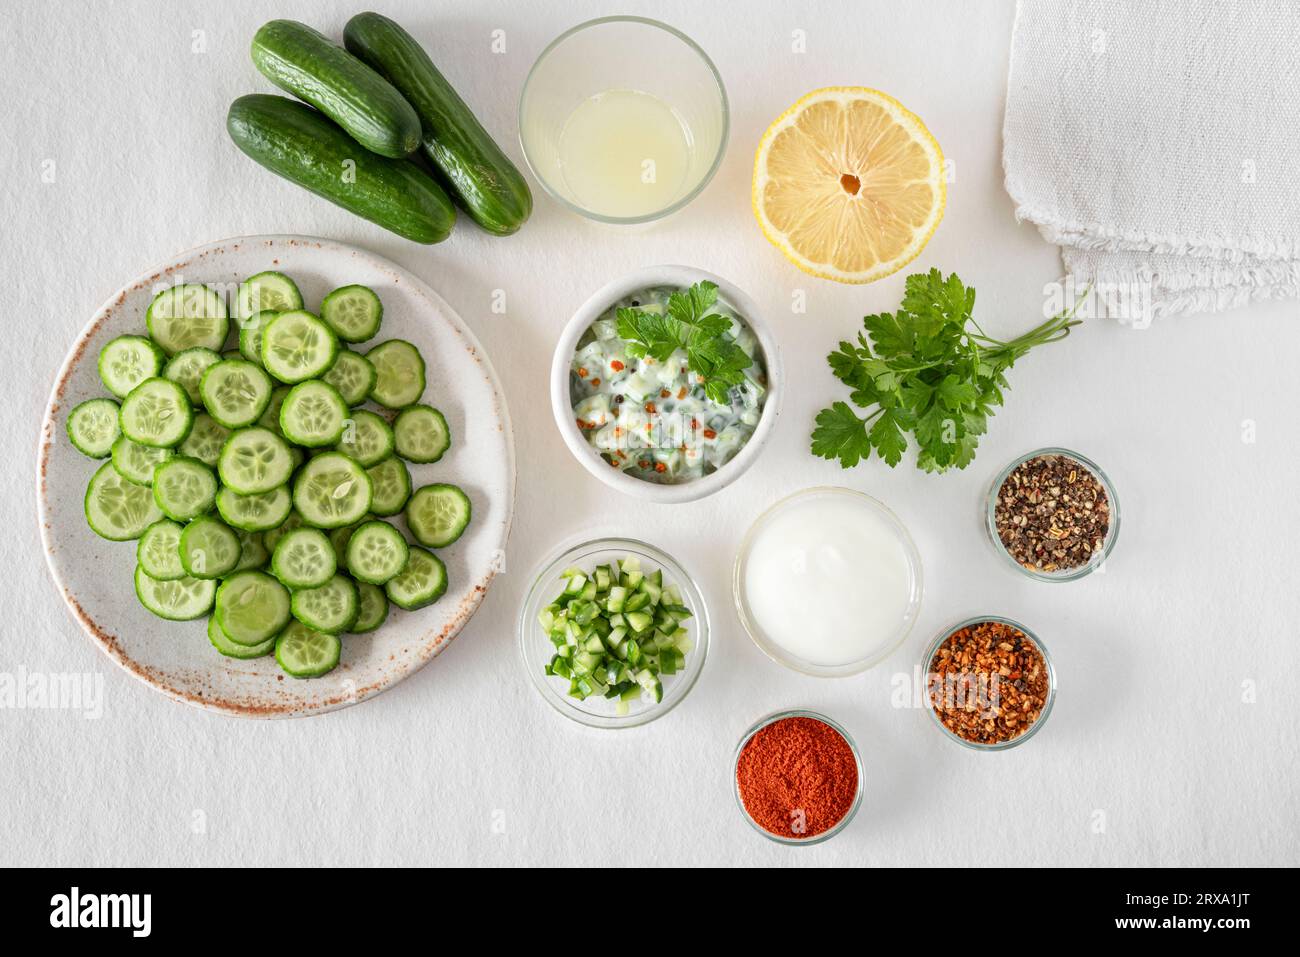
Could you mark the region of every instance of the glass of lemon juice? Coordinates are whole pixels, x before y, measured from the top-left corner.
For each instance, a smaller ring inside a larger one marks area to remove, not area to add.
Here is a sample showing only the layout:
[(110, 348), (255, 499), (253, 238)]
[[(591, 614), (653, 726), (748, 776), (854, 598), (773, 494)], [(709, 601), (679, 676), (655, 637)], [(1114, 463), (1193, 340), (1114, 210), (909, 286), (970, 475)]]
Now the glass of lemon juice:
[(642, 223), (661, 218), (689, 203), (706, 186), (721, 162), (728, 136), (729, 115), (725, 87), (712, 61), (690, 38), (663, 23), (639, 17), (607, 17), (580, 24), (555, 39), (540, 56), (525, 82), (519, 109), (520, 140), (527, 163), (545, 190), (562, 204), (591, 219), (611, 223)]

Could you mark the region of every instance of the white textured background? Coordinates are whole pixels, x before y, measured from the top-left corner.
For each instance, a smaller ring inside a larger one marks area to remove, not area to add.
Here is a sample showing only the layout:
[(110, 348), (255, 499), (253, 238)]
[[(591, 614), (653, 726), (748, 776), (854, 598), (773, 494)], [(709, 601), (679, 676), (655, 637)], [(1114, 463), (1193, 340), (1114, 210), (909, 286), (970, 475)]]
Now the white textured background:
[[(54, 3), (0, 13), (4, 216), (0, 262), (9, 398), (3, 403), (0, 672), (103, 672), (103, 718), (56, 711), (0, 710), (0, 864), (652, 863), (815, 864), (1300, 864), (1296, 676), (1300, 598), (1291, 550), (1299, 523), (1295, 303), (1167, 322), (1143, 333), (1096, 322), (1025, 360), (972, 468), (940, 478), (872, 463), (847, 474), (805, 451), (814, 410), (840, 394), (822, 356), (866, 314), (897, 305), (901, 275), (861, 289), (803, 277), (761, 237), (748, 210), (751, 154), (766, 124), (800, 95), (823, 84), (861, 84), (889, 91), (922, 116), (957, 166), (945, 220), (916, 266), (956, 270), (980, 291), (977, 315), (990, 331), (1013, 334), (1036, 322), (1059, 259), (1030, 226), (1017, 226), (1001, 184), (1000, 137), (1012, 6), (1001, 3), (621, 3), (622, 10), (659, 17), (697, 38), (718, 64), (733, 100), (732, 142), (719, 176), (687, 211), (649, 231), (605, 231), (568, 216), (539, 193), (534, 218), (516, 238), (492, 240), (465, 224), (437, 248), (408, 244), (280, 181), (237, 152), (224, 135), (224, 110), (237, 94), (266, 89), (246, 54), (255, 27), (272, 16), (301, 18), (336, 36), (358, 4), (282, 3)], [(312, 719), (266, 723), (218, 717), (177, 705), (116, 670), (71, 621), (48, 578), (36, 532), (33, 470), (39, 421), (54, 373), (69, 343), (106, 295), (156, 261), (204, 241), (254, 232), (302, 232), (355, 242), (394, 258), (432, 283), (480, 335), (506, 385), (521, 465), (509, 569), (456, 643), (419, 675), (360, 707)], [(717, 271), (749, 291), (778, 325), (791, 383), (781, 427), (753, 470), (719, 496), (688, 507), (638, 506), (589, 478), (559, 442), (545, 395), (551, 347), (565, 319), (596, 287), (625, 271), (669, 260)], [(715, 621), (714, 648), (698, 686), (678, 710), (642, 730), (591, 732), (553, 714), (526, 680), (515, 647), (515, 618), (529, 568), (561, 538), (595, 525), (644, 537), (676, 555), (702, 581)], [(799, 677), (766, 660), (741, 631), (730, 606), (729, 569), (743, 529), (764, 506), (800, 486), (842, 482), (881, 497), (909, 524), (925, 560), (926, 598), (918, 628), (892, 660), (864, 676), (832, 681)], [(972, 754), (942, 738), (924, 712), (891, 707), (890, 676), (910, 670), (936, 629), (976, 611), (1003, 612), (1036, 628), (1052, 651), (1062, 686), (1050, 724), (1027, 746), (1001, 755)], [(1065, 587), (1033, 584), (998, 564), (976, 521), (985, 484), (1012, 455), (1042, 444), (1072, 445), (1102, 463), (1119, 487), (1124, 531), (1105, 573)], [(761, 714), (794, 705), (823, 710), (849, 727), (868, 764), (865, 804), (852, 826), (825, 846), (786, 849), (766, 842), (741, 819), (730, 792), (730, 756), (741, 732)], [(515, 158), (514, 105), (525, 73), (546, 42), (576, 21), (621, 10), (599, 3), (422, 2), (375, 4), (410, 28)], [(507, 290), (508, 315), (489, 311), (496, 288)], [(791, 314), (794, 291), (807, 290), (807, 315)], [(806, 31), (807, 53), (791, 53), (793, 30)], [(496, 28), (505, 29), (506, 54), (488, 49)]]

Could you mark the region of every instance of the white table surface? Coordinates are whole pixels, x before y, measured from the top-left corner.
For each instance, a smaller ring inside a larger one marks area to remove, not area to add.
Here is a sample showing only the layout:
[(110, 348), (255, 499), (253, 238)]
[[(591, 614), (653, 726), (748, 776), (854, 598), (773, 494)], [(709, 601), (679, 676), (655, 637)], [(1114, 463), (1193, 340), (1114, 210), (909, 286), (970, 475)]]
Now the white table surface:
[[(823, 356), (868, 313), (896, 307), (903, 277), (854, 288), (803, 276), (759, 235), (748, 205), (753, 149), (769, 121), (807, 90), (836, 83), (880, 87), (922, 116), (956, 167), (945, 220), (915, 266), (956, 270), (979, 290), (978, 318), (1009, 336), (1036, 322), (1060, 259), (1031, 226), (1016, 224), (1001, 182), (1000, 143), (1012, 5), (986, 2), (763, 4), (627, 3), (381, 2), (376, 7), (409, 26), (514, 158), (515, 99), (531, 62), (554, 34), (586, 18), (622, 11), (659, 17), (700, 40), (725, 76), (734, 112), (730, 150), (716, 179), (687, 211), (649, 231), (608, 231), (573, 218), (540, 193), (528, 227), (504, 241), (463, 226), (436, 248), (410, 244), (291, 187), (238, 154), (223, 132), (226, 106), (237, 94), (269, 90), (246, 55), (254, 29), (270, 15), (301, 18), (336, 36), (357, 3), (56, 3), (2, 12), (3, 293), (11, 389), (3, 411), (0, 673), (102, 673), (102, 718), (61, 710), (0, 709), (0, 863), (9, 864), (1124, 864), (1300, 864), (1300, 722), (1288, 676), (1298, 667), (1300, 600), (1287, 545), (1297, 530), (1297, 305), (1285, 302), (1165, 322), (1143, 332), (1095, 321), (1015, 368), (1010, 395), (970, 469), (937, 477), (873, 462), (848, 473), (806, 451), (813, 413), (840, 393)], [(220, 717), (176, 704), (119, 671), (73, 624), (49, 579), (37, 537), (33, 467), (42, 408), (65, 349), (104, 298), (154, 262), (208, 240), (260, 232), (313, 233), (359, 244), (393, 258), (434, 284), (480, 336), (503, 379), (513, 415), (519, 466), (517, 510), (507, 569), (456, 643), (421, 673), (360, 707), (306, 720), (263, 722)], [(558, 439), (545, 393), (552, 346), (566, 317), (598, 286), (625, 271), (670, 260), (725, 274), (759, 301), (779, 329), (790, 385), (781, 426), (753, 470), (716, 497), (686, 507), (643, 506), (607, 489), (581, 469)], [(591, 732), (552, 713), (529, 683), (516, 654), (515, 619), (530, 569), (560, 539), (591, 526), (635, 534), (675, 554), (702, 582), (716, 623), (712, 651), (699, 683), (679, 709), (639, 731)], [(868, 491), (890, 504), (910, 527), (923, 556), (927, 592), (917, 630), (886, 664), (849, 680), (806, 679), (767, 660), (743, 633), (732, 610), (728, 574), (742, 531), (764, 506), (800, 487), (830, 482)], [(941, 737), (924, 711), (891, 706), (891, 679), (911, 670), (936, 630), (977, 610), (1012, 615), (1038, 630), (1053, 653), (1061, 688), (1050, 724), (1027, 746), (999, 755), (972, 754)], [(999, 564), (981, 535), (976, 512), (991, 475), (1015, 454), (1048, 443), (1078, 448), (1103, 464), (1119, 487), (1124, 531), (1105, 573), (1065, 587), (1031, 583)], [(848, 726), (868, 764), (864, 807), (847, 831), (817, 848), (783, 848), (761, 839), (740, 817), (731, 794), (730, 761), (740, 733), (761, 714), (790, 706), (820, 709)], [(791, 53), (794, 30), (804, 31), (807, 53)], [(504, 29), (505, 53), (490, 52), (495, 29)], [(795, 293), (807, 294), (807, 314), (791, 313)], [(506, 293), (506, 314), (490, 309), (496, 289)]]

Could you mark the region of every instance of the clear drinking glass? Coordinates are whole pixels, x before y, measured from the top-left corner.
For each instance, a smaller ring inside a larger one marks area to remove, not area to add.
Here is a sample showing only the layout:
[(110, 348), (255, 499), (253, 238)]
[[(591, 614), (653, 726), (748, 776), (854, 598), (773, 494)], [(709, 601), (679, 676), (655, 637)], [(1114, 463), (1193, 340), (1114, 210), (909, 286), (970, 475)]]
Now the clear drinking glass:
[(660, 22), (640, 17), (618, 16), (597, 19), (578, 25), (558, 37), (541, 54), (525, 82), (518, 111), (520, 139), (526, 162), (544, 189), (567, 208), (596, 221), (621, 224), (650, 222), (683, 207), (701, 192), (719, 167), (728, 139), (729, 111), (725, 87), (712, 61), (688, 36)]

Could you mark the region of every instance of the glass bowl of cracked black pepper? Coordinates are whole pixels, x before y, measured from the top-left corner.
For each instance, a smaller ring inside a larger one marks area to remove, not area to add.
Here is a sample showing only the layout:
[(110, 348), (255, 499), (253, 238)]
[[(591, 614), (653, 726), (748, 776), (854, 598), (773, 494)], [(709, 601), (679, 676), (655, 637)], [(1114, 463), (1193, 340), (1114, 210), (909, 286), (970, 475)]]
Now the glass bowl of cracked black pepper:
[(1042, 448), (1018, 457), (999, 473), (989, 488), (985, 510), (986, 528), (994, 548), (1022, 573), (1035, 580), (1051, 582), (1073, 581), (1088, 575), (1102, 565), (1114, 547), (1120, 524), (1119, 503), (1112, 484), (1102, 469), (1084, 455), (1062, 448)]
[(1042, 640), (1020, 623), (998, 616), (987, 615), (970, 618), (940, 632), (926, 653), (926, 705), (938, 727), (951, 739), (974, 750), (999, 752), (1024, 743), (1043, 727), (1054, 703), (1058, 679)]

